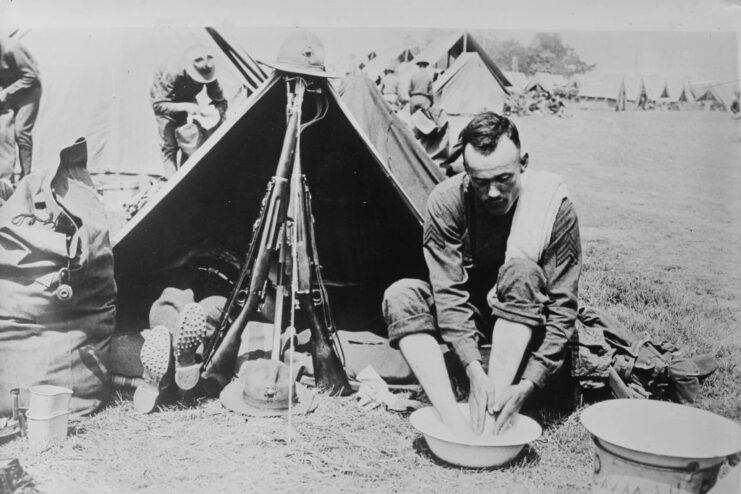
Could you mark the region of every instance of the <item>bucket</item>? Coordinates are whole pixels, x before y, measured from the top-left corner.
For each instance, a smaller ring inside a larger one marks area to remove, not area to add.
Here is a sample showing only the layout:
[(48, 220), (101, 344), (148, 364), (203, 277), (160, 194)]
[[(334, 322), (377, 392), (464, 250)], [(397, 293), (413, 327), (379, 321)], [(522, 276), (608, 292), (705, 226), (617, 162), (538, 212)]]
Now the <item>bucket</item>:
[(35, 447), (42, 447), (66, 440), (68, 429), (68, 420), (70, 412), (66, 411), (50, 416), (39, 417), (34, 415), (29, 412), (26, 414), (27, 422), (27, 436), (30, 444)]
[(32, 415), (39, 418), (48, 417), (69, 411), (69, 405), (72, 394), (72, 390), (60, 386), (50, 385), (38, 385), (29, 387), (29, 403), (28, 412)]
[(618, 455), (609, 446), (594, 437), (595, 447), (593, 489), (593, 494), (614, 493), (637, 493), (668, 494), (705, 494), (716, 484), (720, 469), (725, 459), (704, 465), (697, 462), (690, 462), (683, 467), (675, 466), (661, 466), (645, 463)]
[(715, 414), (688, 406), (651, 400), (621, 399), (602, 402), (587, 408), (581, 415), (581, 422), (591, 434), (595, 445), (593, 493), (705, 494), (715, 485), (721, 468), (725, 462), (736, 458), (741, 450), (741, 428), (733, 422)]

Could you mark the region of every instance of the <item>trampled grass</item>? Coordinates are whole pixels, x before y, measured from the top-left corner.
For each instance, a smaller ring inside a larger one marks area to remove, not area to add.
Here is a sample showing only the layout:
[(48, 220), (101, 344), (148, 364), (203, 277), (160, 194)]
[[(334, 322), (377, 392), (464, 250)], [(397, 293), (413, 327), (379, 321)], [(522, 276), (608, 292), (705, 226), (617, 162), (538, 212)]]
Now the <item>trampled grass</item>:
[[(566, 120), (533, 117), (517, 120), (533, 166), (558, 172), (567, 179), (580, 219), (585, 262), (580, 292), (582, 303), (604, 308), (634, 333), (649, 332), (655, 340), (669, 340), (689, 354), (713, 353), (722, 367), (705, 383), (698, 406), (741, 422), (741, 334), (739, 330), (741, 271), (737, 252), (741, 233), (737, 192), (741, 146), (728, 114), (682, 113), (632, 113), (584, 112)], [(535, 416), (544, 427), (544, 433), (514, 464), (499, 470), (468, 470), (444, 465), (432, 456), (420, 435), (411, 428), (405, 415), (378, 410), (361, 412), (350, 398), (321, 397), (317, 411), (294, 421), (295, 440), (286, 444), (286, 420), (248, 418), (231, 413), (214, 400), (179, 403), (147, 416), (136, 415), (127, 397), (119, 397), (100, 413), (78, 424), (67, 442), (44, 451), (34, 451), (22, 440), (0, 446), (0, 457), (17, 457), (45, 492), (340, 492), (589, 492), (592, 473), (592, 442), (578, 420), (579, 409), (569, 413), (541, 409)]]

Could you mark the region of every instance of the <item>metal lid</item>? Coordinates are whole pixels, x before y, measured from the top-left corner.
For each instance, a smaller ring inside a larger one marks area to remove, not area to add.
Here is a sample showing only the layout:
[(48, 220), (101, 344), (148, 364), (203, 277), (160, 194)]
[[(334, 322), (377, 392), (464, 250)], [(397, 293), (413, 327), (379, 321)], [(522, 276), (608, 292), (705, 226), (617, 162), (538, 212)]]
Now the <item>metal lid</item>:
[(591, 406), (581, 413), (581, 422), (590, 433), (599, 439), (629, 450), (659, 456), (690, 459), (720, 458), (741, 452), (741, 427), (732, 421), (713, 413), (688, 406), (654, 400), (632, 399), (618, 399), (605, 401)]

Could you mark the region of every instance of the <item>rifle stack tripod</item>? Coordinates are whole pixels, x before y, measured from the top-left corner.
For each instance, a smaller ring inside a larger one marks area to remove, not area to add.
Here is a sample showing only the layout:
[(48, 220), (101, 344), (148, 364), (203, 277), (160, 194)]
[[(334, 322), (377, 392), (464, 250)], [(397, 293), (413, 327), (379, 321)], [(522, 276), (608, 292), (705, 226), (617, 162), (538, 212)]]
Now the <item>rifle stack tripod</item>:
[[(310, 194), (306, 179), (302, 172), (300, 154), (300, 138), (303, 130), (322, 118), (327, 111), (320, 88), (312, 89), (310, 78), (287, 74), (284, 76), (287, 92), (287, 127), (276, 172), (269, 182), (258, 219), (254, 224), (252, 238), (239, 278), (225, 306), (219, 326), (210, 341), (206, 343), (202, 373), (206, 389), (221, 388), (233, 377), (242, 335), (249, 321), (254, 320), (269, 297), (275, 296), (273, 323), (273, 341), (271, 359), (281, 360), (281, 333), (286, 331), (291, 343), (299, 320), (308, 326), (311, 333), (312, 357), (316, 386), (335, 395), (351, 393), (351, 389), (339, 355), (341, 354), (326, 290), (323, 282), (316, 244)], [(315, 99), (317, 112), (312, 121), (301, 124), (304, 97), (307, 92)], [(290, 304), (285, 311), (286, 298)], [(289, 321), (284, 321), (287, 311)]]

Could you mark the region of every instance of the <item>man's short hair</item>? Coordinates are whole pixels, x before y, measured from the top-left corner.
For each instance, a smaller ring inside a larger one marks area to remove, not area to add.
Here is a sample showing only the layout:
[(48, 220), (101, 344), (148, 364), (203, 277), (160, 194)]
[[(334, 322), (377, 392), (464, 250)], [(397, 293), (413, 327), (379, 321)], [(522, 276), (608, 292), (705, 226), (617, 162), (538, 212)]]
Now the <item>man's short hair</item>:
[(515, 145), (520, 150), (520, 144), (519, 133), (516, 127), (512, 121), (506, 117), (497, 114), (493, 112), (488, 111), (477, 114), (466, 126), (460, 133), (459, 140), (462, 150), (468, 143), (478, 152), (484, 155), (489, 155), (495, 150), (502, 136), (508, 137)]

